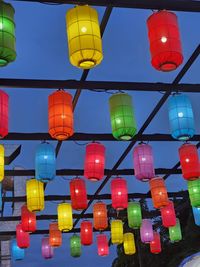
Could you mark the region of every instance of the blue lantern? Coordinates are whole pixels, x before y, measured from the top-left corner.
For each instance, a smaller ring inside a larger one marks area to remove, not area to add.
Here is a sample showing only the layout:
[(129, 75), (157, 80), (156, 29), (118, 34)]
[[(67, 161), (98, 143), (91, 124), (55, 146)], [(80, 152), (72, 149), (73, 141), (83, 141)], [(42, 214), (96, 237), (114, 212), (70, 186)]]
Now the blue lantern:
[(25, 250), (18, 247), (17, 244), (16, 240), (13, 240), (12, 242), (11, 251), (12, 255), (12, 259), (15, 261), (19, 260), (23, 260), (25, 256)]
[(192, 207), (193, 214), (195, 223), (197, 226), (200, 226), (200, 208), (199, 207), (195, 208), (197, 207)]
[(35, 158), (35, 163), (36, 179), (43, 182), (47, 182), (51, 180), (55, 177), (56, 173), (56, 158), (55, 151), (53, 146), (46, 142), (42, 142), (37, 148)]
[(170, 98), (169, 103), (169, 119), (171, 130), (171, 134), (174, 139), (182, 140), (184, 141), (190, 139), (194, 134), (195, 133), (194, 120), (193, 112), (191, 103), (189, 99), (186, 95), (179, 94), (175, 94)]

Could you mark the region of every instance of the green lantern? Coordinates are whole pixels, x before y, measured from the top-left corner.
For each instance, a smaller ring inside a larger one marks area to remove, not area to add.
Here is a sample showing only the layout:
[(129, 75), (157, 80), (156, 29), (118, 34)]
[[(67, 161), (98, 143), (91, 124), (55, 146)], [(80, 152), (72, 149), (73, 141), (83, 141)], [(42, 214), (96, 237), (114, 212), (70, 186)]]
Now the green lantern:
[(188, 181), (188, 188), (190, 201), (192, 206), (195, 207), (200, 207), (200, 179), (196, 179), (198, 180)]
[(137, 130), (136, 123), (132, 102), (132, 98), (130, 95), (123, 93), (119, 93), (111, 96), (109, 100), (110, 114), (111, 119), (112, 133), (115, 138), (119, 140), (130, 140), (136, 134)]
[(141, 207), (139, 202), (130, 202), (129, 201), (127, 210), (128, 216), (128, 224), (130, 228), (136, 229), (140, 228), (141, 224), (142, 224), (142, 220)]
[(169, 233), (170, 241), (173, 242), (177, 242), (181, 240), (182, 240), (182, 235), (181, 231), (180, 222), (178, 218), (176, 220), (176, 225), (171, 227), (169, 227)]
[(70, 252), (72, 257), (80, 257), (81, 255), (81, 243), (80, 238), (79, 236), (74, 234), (70, 239)]

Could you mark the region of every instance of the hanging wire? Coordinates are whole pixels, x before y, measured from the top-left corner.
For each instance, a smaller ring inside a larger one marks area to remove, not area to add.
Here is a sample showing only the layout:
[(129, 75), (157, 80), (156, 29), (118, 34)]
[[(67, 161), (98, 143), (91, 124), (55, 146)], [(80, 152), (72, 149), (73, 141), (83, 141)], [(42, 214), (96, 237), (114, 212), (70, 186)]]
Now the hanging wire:
[(63, 3), (57, 3), (49, 2), (45, 2), (39, 1), (39, 3), (47, 5), (61, 5)]
[(71, 181), (71, 179), (69, 178), (63, 177), (65, 176), (60, 176), (63, 180), (67, 181)]
[(91, 142), (82, 143), (76, 142), (78, 141), (73, 141), (74, 143), (80, 146), (85, 146)]
[(110, 92), (109, 90), (105, 89), (87, 89), (90, 91), (100, 93), (104, 93), (111, 94), (112, 95), (116, 93), (117, 92)]

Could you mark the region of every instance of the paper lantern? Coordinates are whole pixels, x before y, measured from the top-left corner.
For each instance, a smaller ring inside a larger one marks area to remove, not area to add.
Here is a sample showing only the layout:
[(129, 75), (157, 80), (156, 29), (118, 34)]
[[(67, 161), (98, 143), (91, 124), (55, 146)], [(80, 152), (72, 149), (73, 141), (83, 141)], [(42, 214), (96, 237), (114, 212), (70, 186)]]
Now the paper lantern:
[(0, 181), (1, 183), (4, 179), (4, 155), (5, 157), (4, 153), (5, 155), (4, 146), (0, 144)]
[(143, 243), (150, 243), (153, 239), (153, 230), (152, 221), (149, 219), (144, 219), (143, 218), (142, 223), (140, 230), (140, 234), (141, 240)]
[(105, 203), (101, 202), (98, 202), (93, 205), (93, 220), (94, 228), (97, 230), (101, 231), (105, 230), (108, 226), (108, 220), (107, 211), (107, 207)]
[(180, 165), (181, 163), (182, 172), (184, 179), (189, 180), (193, 180), (197, 179), (200, 175), (200, 167), (198, 153), (197, 147), (195, 145), (187, 143), (184, 143), (179, 149)]
[(25, 232), (35, 232), (36, 230), (36, 214), (33, 212), (29, 211), (26, 205), (23, 205), (21, 208), (21, 222), (22, 230)]
[(22, 230), (22, 226), (20, 222), (16, 227), (16, 234), (17, 246), (20, 248), (28, 248), (30, 245), (30, 237), (28, 232), (25, 232)]
[(154, 177), (155, 177), (154, 163), (152, 147), (150, 145), (143, 143), (141, 143), (135, 147), (133, 151), (134, 170), (136, 178), (141, 181), (145, 181), (144, 182), (148, 181)]
[(41, 182), (35, 179), (31, 179), (26, 182), (26, 188), (27, 206), (28, 210), (32, 212), (42, 211), (44, 208), (44, 184)]
[(160, 177), (156, 177), (152, 179), (151, 179), (149, 183), (150, 185), (151, 194), (154, 207), (159, 209), (160, 208), (164, 207), (164, 206), (168, 205), (169, 199), (168, 200), (168, 195), (164, 180)]
[(54, 179), (54, 178), (56, 174), (56, 158), (55, 151), (54, 147), (50, 144), (46, 142), (42, 142), (37, 148), (35, 158), (35, 165), (36, 179), (41, 181), (43, 182), (47, 182)]
[(80, 236), (81, 238), (81, 244), (85, 246), (91, 245), (93, 242), (93, 230), (92, 223), (89, 221), (82, 221), (81, 224)]
[(104, 175), (105, 161), (105, 147), (104, 145), (99, 143), (94, 142), (89, 144), (86, 147), (86, 151), (84, 167), (84, 176), (90, 180), (93, 181), (97, 181), (102, 179)]
[(112, 207), (117, 210), (122, 210), (127, 208), (128, 206), (128, 198), (127, 183), (125, 179), (121, 178), (116, 178), (111, 181), (111, 193), (112, 203)]
[(200, 226), (200, 208), (198, 208), (192, 207), (193, 214), (195, 223), (197, 226)]
[(123, 242), (123, 224), (121, 220), (112, 220), (111, 223), (111, 240), (112, 244), (122, 244)]
[(87, 195), (85, 182), (83, 179), (79, 178), (75, 178), (70, 181), (70, 190), (71, 200), (72, 208), (76, 210), (83, 210), (87, 208)]
[(108, 256), (109, 254), (109, 249), (107, 236), (104, 234), (101, 234), (97, 235), (97, 243), (98, 255), (101, 256)]
[(174, 70), (182, 64), (183, 60), (182, 50), (179, 30), (177, 17), (176, 14), (165, 10), (160, 10), (162, 11), (155, 12), (148, 18), (147, 23), (149, 41), (150, 45), (151, 61), (152, 66), (157, 70), (166, 72)]
[(53, 258), (54, 254), (54, 250), (52, 246), (51, 248), (49, 241), (49, 237), (43, 237), (42, 240), (42, 245), (41, 249), (42, 251), (42, 255), (44, 259), (49, 259)]
[(167, 203), (169, 204), (164, 207), (160, 209), (161, 213), (162, 222), (163, 226), (168, 228), (169, 227), (175, 226), (176, 224), (176, 216), (173, 202), (171, 201), (170, 201)]
[(63, 90), (58, 90), (49, 95), (48, 102), (48, 113), (49, 129), (49, 133), (51, 137), (56, 139), (60, 141), (62, 141), (68, 138), (73, 135), (74, 131), (73, 111), (72, 98), (71, 94), (68, 93)]
[(186, 95), (179, 94), (175, 94), (174, 96), (173, 94), (169, 100), (168, 111), (169, 109), (169, 121), (171, 130), (171, 134), (174, 139), (185, 141), (193, 137), (193, 136), (195, 132), (194, 119), (192, 107), (190, 100)]
[(124, 253), (127, 255), (132, 255), (136, 253), (136, 249), (135, 244), (134, 234), (132, 233), (125, 233), (124, 235), (124, 239), (123, 243)]
[(188, 188), (189, 196), (192, 208), (193, 207), (200, 207), (200, 179), (199, 179), (192, 181), (188, 181)]
[(66, 232), (70, 231), (73, 227), (72, 207), (70, 203), (62, 203), (57, 206), (58, 219), (58, 227), (60, 231)]
[(169, 227), (169, 233), (170, 241), (173, 242), (177, 242), (181, 240), (182, 240), (182, 235), (181, 231), (180, 222), (178, 218), (176, 220), (176, 225), (172, 227)]
[(68, 40), (69, 58), (72, 65), (84, 69), (88, 69), (92, 68), (101, 63), (103, 57), (101, 36), (99, 24), (97, 11), (93, 8), (87, 5), (80, 5), (68, 10), (66, 17), (67, 32)]
[(150, 250), (152, 254), (158, 254), (160, 253), (162, 249), (161, 250), (161, 245), (160, 234), (158, 232), (154, 232), (153, 235), (153, 241), (150, 242)]
[(15, 261), (23, 260), (25, 256), (25, 250), (21, 248), (18, 247), (16, 240), (13, 240), (12, 243), (11, 247), (12, 259)]
[(50, 222), (49, 229), (49, 243), (51, 247), (58, 247), (62, 245), (62, 234), (60, 230), (58, 228), (58, 223), (54, 222), (52, 222), (51, 224)]
[(74, 234), (75, 235), (71, 236), (70, 241), (70, 252), (71, 256), (77, 258), (75, 257), (80, 257), (81, 255), (81, 243), (80, 238), (79, 236)]
[(130, 202), (129, 201), (127, 210), (128, 218), (128, 226), (131, 228), (136, 229), (140, 228), (142, 222), (142, 218), (141, 207), (139, 202)]
[[(0, 116), (0, 138), (4, 138), (7, 134), (8, 136), (8, 128), (9, 110), (9, 97), (7, 93), (1, 90), (0, 91), (0, 107), (1, 111)], [(0, 63), (1, 61), (1, 51), (2, 47), (0, 46)], [(1, 0), (0, 5), (4, 2), (2, 1)], [(0, 44), (2, 40), (0, 38)], [(1, 33), (1, 28), (0, 30), (0, 35)], [(0, 21), (0, 25), (1, 27), (1, 23)], [(0, 65), (1, 67), (1, 62)]]

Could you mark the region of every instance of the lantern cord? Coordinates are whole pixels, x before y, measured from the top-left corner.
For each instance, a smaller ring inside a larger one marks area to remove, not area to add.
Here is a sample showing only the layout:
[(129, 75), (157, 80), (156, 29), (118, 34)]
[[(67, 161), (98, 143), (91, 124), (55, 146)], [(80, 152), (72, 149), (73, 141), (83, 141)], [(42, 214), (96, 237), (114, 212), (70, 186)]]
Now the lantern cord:
[(105, 89), (88, 89), (88, 90), (93, 92), (104, 93), (111, 94), (112, 95), (116, 93), (114, 92), (110, 92), (109, 90)]
[(48, 2), (44, 2), (40, 1), (40, 3), (47, 5), (61, 5), (63, 3), (58, 3)]
[(73, 141), (76, 145), (83, 146), (85, 146), (91, 142), (82, 143), (76, 142), (78, 141)]

